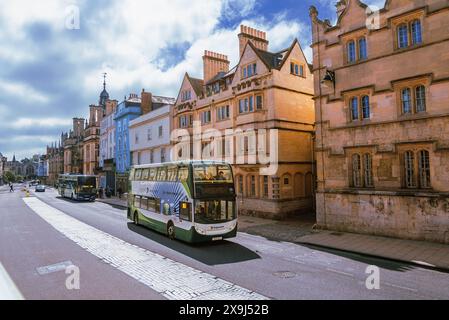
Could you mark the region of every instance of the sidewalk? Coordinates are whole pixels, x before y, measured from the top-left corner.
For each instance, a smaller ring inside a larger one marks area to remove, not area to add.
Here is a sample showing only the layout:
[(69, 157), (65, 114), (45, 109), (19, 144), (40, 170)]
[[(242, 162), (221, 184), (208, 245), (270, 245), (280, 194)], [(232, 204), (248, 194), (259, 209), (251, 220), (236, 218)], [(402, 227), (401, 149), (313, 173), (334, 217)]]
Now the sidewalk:
[(126, 197), (124, 194), (120, 200), (118, 197), (105, 198), (97, 198), (96, 201), (108, 204), (113, 206), (120, 207), (126, 209), (127, 207), (127, 202)]
[(291, 242), (302, 245), (310, 245), (323, 248), (332, 249), (399, 261), (407, 263), (449, 271), (449, 245), (422, 241), (407, 240), (369, 235), (340, 232), (336, 232), (325, 230), (313, 230), (314, 222), (308, 217), (303, 217), (296, 220), (284, 221), (276, 221), (244, 216), (240, 216), (239, 225), (239, 231), (251, 234), (262, 236), (271, 240)]
[[(248, 216), (239, 216), (239, 232), (241, 232), (264, 237), (270, 240), (277, 241), (291, 242), (301, 245), (310, 245), (325, 248), (355, 253), (382, 258), (449, 271), (449, 245), (429, 242), (398, 239), (385, 237), (340, 232), (336, 232), (325, 230), (314, 230), (315, 221), (314, 217), (305, 215), (299, 218), (282, 221), (271, 220)], [(126, 201), (123, 196), (121, 200), (116, 197), (111, 198), (97, 199), (97, 201), (124, 208), (127, 206)]]

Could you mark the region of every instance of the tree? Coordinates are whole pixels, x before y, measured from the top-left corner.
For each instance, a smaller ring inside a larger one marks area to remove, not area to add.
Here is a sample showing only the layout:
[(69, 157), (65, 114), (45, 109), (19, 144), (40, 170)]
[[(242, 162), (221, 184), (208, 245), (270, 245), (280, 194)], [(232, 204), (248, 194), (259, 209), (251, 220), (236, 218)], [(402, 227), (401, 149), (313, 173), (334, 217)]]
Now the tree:
[(16, 181), (16, 177), (15, 176), (12, 172), (8, 171), (3, 174), (3, 181), (4, 179), (5, 183), (10, 183), (11, 181), (11, 183)]

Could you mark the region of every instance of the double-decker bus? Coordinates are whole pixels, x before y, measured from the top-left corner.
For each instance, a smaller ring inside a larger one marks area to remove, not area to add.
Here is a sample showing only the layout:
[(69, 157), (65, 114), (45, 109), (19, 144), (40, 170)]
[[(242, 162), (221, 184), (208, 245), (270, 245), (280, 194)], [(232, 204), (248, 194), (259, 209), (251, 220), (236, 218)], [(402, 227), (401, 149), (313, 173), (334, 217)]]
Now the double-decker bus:
[(74, 200), (95, 201), (97, 195), (97, 191), (96, 187), (97, 183), (97, 177), (89, 175), (65, 174), (61, 174), (63, 175), (59, 175), (58, 184), (58, 191), (60, 196)]
[(235, 237), (237, 233), (237, 220), (236, 197), (232, 168), (228, 163), (212, 161), (189, 161), (137, 166), (132, 167), (130, 174), (130, 184), (128, 200), (128, 219), (132, 220), (136, 225), (141, 225), (167, 235), (172, 239), (177, 239), (187, 242), (198, 242), (215, 241)]

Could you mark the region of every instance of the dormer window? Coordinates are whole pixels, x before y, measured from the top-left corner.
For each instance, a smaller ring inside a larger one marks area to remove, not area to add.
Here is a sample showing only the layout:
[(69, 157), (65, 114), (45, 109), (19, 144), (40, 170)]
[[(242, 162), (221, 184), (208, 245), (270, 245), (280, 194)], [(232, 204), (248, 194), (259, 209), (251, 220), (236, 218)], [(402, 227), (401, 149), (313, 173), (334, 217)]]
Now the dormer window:
[(245, 65), (242, 69), (242, 79), (250, 78), (251, 77), (255, 75), (257, 75), (257, 63), (250, 63), (252, 64)]
[(181, 101), (184, 102), (190, 100), (191, 100), (191, 91), (189, 90), (183, 90), (181, 93)]
[(290, 64), (290, 73), (297, 76), (304, 77), (305, 77), (305, 69), (304, 64), (301, 64), (297, 62), (293, 61)]

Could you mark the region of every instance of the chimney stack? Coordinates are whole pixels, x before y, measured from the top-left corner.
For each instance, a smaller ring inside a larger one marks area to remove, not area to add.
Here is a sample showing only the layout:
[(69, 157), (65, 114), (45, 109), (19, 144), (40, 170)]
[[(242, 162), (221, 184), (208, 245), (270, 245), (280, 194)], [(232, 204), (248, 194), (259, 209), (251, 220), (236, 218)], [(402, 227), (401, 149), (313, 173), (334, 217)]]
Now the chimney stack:
[(268, 47), (269, 41), (267, 40), (266, 33), (262, 31), (251, 28), (247, 26), (241, 25), (241, 31), (239, 35), (238, 36), (239, 39), (240, 57), (242, 56), (243, 52), (248, 41), (251, 41), (254, 46), (259, 49), (264, 51), (268, 51)]
[(204, 74), (203, 79), (205, 83), (206, 83), (214, 77), (220, 72), (228, 72), (229, 70), (230, 63), (227, 56), (222, 54), (206, 50), (203, 57), (203, 70)]
[(153, 110), (152, 101), (152, 94), (149, 92), (145, 92), (145, 89), (142, 89), (141, 96), (141, 105), (142, 115), (144, 115), (152, 111)]

